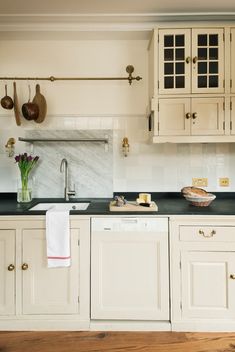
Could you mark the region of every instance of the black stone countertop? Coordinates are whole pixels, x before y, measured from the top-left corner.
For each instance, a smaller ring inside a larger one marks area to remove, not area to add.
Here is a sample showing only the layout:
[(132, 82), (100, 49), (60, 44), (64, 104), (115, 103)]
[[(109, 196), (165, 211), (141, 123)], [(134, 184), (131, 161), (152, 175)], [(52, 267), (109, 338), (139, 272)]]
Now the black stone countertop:
[[(91, 202), (87, 210), (81, 211), (75, 210), (69, 212), (73, 215), (79, 214), (86, 215), (235, 215), (235, 192), (229, 192), (221, 193), (223, 192), (214, 193), (218, 197), (207, 207), (196, 207), (189, 204), (189, 202), (184, 199), (180, 193), (152, 193), (152, 199), (158, 204), (158, 211), (136, 212), (109, 212), (109, 203), (112, 198), (95, 198), (83, 199), (71, 198), (70, 202)], [(15, 193), (0, 193), (0, 215), (44, 215), (46, 211), (29, 211), (29, 208), (41, 202), (65, 202), (62, 198), (34, 198), (31, 203), (17, 203)], [(124, 195), (126, 199), (132, 201), (136, 199), (139, 193), (123, 193), (118, 193)]]

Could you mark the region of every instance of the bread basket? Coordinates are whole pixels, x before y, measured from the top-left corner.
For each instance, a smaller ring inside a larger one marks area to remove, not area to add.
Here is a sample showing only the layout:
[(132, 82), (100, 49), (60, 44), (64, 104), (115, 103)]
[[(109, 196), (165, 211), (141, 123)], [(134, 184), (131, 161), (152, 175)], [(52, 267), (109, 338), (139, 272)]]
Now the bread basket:
[(193, 206), (204, 207), (211, 205), (209, 204), (217, 197), (213, 194), (207, 193), (207, 195), (205, 196), (198, 197), (200, 196), (198, 196), (184, 195), (185, 199), (191, 203), (189, 204), (195, 205)]

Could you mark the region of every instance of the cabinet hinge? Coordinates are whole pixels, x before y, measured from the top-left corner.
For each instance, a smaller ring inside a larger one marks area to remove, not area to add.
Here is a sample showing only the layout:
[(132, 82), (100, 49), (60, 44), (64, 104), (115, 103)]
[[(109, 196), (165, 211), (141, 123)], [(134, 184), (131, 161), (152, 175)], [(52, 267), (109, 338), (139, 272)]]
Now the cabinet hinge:
[(78, 240), (78, 246), (80, 246), (80, 240)]
[(223, 102), (223, 110), (225, 110), (225, 102)]
[(232, 88), (232, 79), (230, 79), (230, 88)]
[(223, 88), (225, 88), (225, 80), (223, 80)]
[(80, 303), (80, 297), (78, 295), (78, 303)]
[(181, 270), (181, 260), (179, 263), (179, 267)]
[(225, 41), (225, 34), (223, 32), (223, 41)]
[(180, 303), (180, 309), (182, 312), (182, 300)]
[(232, 132), (232, 121), (230, 121), (230, 129)]
[(160, 123), (158, 121), (158, 132), (160, 129)]
[(157, 40), (159, 44), (159, 35), (158, 33)]
[(159, 79), (158, 81), (158, 90), (159, 88)]
[(230, 33), (230, 42), (232, 42), (232, 33)]
[(232, 101), (230, 101), (230, 110), (232, 110)]
[(225, 121), (223, 121), (223, 130), (225, 130)]

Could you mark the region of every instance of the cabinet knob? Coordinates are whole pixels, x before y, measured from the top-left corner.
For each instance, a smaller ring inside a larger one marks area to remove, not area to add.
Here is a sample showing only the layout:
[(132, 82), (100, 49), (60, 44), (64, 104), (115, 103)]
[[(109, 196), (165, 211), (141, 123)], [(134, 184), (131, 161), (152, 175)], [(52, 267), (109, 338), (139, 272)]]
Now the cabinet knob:
[(215, 232), (217, 231), (213, 230), (208, 234), (204, 234), (206, 233), (202, 230), (199, 230), (199, 235), (201, 235), (206, 238), (214, 237), (213, 236), (217, 233)]
[(231, 279), (235, 280), (235, 274), (230, 274), (230, 279)]
[(186, 119), (192, 118), (191, 117), (191, 113), (186, 113)]
[(190, 63), (191, 59), (189, 56), (187, 57), (186, 57), (185, 61), (188, 65)]
[(11, 263), (8, 267), (8, 271), (13, 271), (15, 268), (16, 267), (12, 264)]
[(195, 119), (197, 118), (197, 113), (196, 112), (192, 114), (192, 118)]
[(195, 56), (192, 61), (193, 61), (194, 65), (198, 60), (198, 57), (196, 56)]
[(22, 270), (27, 270), (28, 268), (28, 264), (27, 263), (23, 263), (22, 266)]

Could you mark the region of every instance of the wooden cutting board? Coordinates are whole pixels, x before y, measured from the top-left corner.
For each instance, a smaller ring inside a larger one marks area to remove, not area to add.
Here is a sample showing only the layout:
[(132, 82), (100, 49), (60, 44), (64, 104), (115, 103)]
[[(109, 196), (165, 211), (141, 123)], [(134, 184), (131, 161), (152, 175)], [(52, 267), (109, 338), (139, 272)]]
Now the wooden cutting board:
[(111, 201), (109, 205), (109, 209), (110, 211), (121, 212), (151, 212), (158, 211), (158, 208), (155, 202), (151, 202), (152, 204), (152, 206), (151, 207), (147, 207), (139, 205), (133, 204), (135, 203), (128, 203), (125, 205), (121, 207), (119, 207), (111, 204), (113, 203)]

